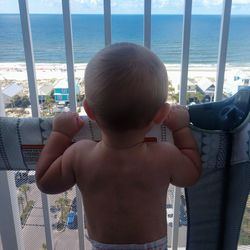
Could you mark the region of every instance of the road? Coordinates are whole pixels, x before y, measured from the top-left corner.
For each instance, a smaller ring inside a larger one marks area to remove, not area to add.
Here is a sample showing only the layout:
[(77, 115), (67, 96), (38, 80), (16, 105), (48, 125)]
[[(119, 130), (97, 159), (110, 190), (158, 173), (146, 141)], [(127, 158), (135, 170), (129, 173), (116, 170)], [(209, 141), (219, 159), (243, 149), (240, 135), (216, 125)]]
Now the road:
[[(41, 193), (37, 188), (35, 184), (30, 184), (30, 192), (28, 192), (28, 200), (34, 200), (35, 202), (34, 206), (31, 212), (25, 225), (22, 230), (24, 240), (25, 250), (38, 250), (41, 248), (42, 244), (46, 242), (45, 237), (45, 232), (43, 212), (41, 198)], [(77, 230), (72, 230), (68, 232), (67, 229), (65, 231), (60, 233), (56, 230), (53, 230), (53, 236), (54, 242), (61, 241), (63, 245), (69, 245), (67, 243), (78, 236)], [(58, 195), (49, 195), (49, 200), (51, 205), (54, 205), (56, 200), (62, 195), (60, 194)], [(59, 217), (59, 212), (51, 214), (50, 212), (52, 224), (56, 222)], [(72, 200), (74, 195), (74, 190), (68, 192), (68, 198)], [(67, 248), (70, 249), (75, 249), (73, 248)], [(62, 249), (61, 247), (57, 249)]]
[[(35, 204), (25, 225), (22, 231), (24, 239), (25, 249), (28, 250), (38, 250), (41, 248), (42, 244), (46, 242), (45, 237), (45, 231), (41, 198), (41, 193), (37, 188), (35, 184), (30, 184), (30, 192), (28, 192), (28, 200), (34, 200)], [(57, 230), (53, 230), (54, 250), (79, 250), (78, 230), (71, 230), (66, 228), (64, 232), (58, 232)], [(185, 247), (186, 243), (186, 226), (180, 226), (179, 229), (179, 247)], [(58, 195), (49, 195), (49, 200), (51, 205), (54, 205), (56, 200), (62, 195), (60, 194)], [(51, 218), (52, 224), (56, 222), (60, 216), (58, 211), (55, 213), (51, 213)], [(173, 192), (171, 188), (167, 200), (167, 204), (172, 204), (173, 200)], [(168, 226), (168, 238), (169, 246), (171, 245), (172, 227)], [(91, 248), (89, 241), (85, 237), (85, 250), (90, 250)], [(73, 191), (68, 192), (68, 198), (72, 200), (75, 195), (75, 190), (71, 190)]]

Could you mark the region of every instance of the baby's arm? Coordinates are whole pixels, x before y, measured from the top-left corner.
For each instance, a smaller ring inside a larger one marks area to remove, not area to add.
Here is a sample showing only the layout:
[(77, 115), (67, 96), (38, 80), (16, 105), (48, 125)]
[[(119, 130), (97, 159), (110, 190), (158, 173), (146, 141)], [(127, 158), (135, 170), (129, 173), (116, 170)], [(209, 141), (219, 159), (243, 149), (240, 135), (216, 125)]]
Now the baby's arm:
[(172, 174), (171, 179), (171, 183), (177, 186), (188, 186), (194, 184), (200, 176), (201, 172), (201, 161), (196, 142), (189, 127), (189, 114), (187, 108), (183, 106), (176, 105), (171, 106), (170, 111), (164, 123), (172, 132), (175, 146), (180, 150), (180, 159), (178, 159), (179, 164), (173, 164)]
[(68, 159), (63, 160), (63, 154), (72, 144), (72, 139), (74, 135), (78, 132), (83, 125), (83, 121), (79, 117), (77, 113), (68, 112), (59, 114), (53, 121), (53, 128), (48, 140), (41, 153), (36, 167), (36, 182), (39, 189), (43, 192), (52, 194), (57, 193), (63, 192), (71, 187), (75, 184), (75, 178), (73, 169), (71, 164), (65, 164), (71, 161), (72, 154), (67, 154)]

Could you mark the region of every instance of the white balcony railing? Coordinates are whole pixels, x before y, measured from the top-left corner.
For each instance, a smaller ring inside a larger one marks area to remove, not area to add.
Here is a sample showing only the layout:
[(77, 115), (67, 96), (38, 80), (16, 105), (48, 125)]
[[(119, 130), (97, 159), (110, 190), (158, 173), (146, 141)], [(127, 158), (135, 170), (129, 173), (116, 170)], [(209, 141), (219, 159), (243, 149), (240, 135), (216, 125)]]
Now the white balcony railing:
[[(2, 248), (5, 250), (25, 249), (23, 238), (21, 235), (21, 226), (20, 221), (13, 173), (0, 172), (0, 209), (1, 213), (0, 220), (0, 228), (2, 244)], [(33, 49), (32, 40), (32, 35), (30, 27), (30, 20), (27, 0), (19, 0), (19, 5), (25, 55), (29, 88), (30, 98), (32, 109), (32, 117), (39, 117), (38, 98), (36, 84), (36, 74)], [(73, 44), (70, 5), (69, 0), (62, 0), (62, 4), (64, 27), (67, 69), (67, 74), (69, 86), (70, 106), (71, 111), (76, 111), (76, 101), (74, 67)], [(222, 14), (220, 38), (218, 55), (216, 89), (215, 99), (218, 101), (222, 99), (224, 77), (228, 38), (232, 0), (224, 0)], [(180, 104), (186, 104), (187, 81), (189, 61), (190, 36), (192, 9), (192, 0), (186, 0), (184, 9), (181, 70), (180, 89)], [(49, 210), (49, 201), (47, 195), (42, 194), (42, 205), (44, 220), (44, 228), (47, 250), (55, 249), (55, 243), (52, 236), (51, 221)], [(174, 222), (172, 236), (172, 244), (171, 249), (178, 249), (179, 216), (180, 198), (181, 192), (179, 188), (175, 188), (174, 193)], [(144, 46), (151, 48), (151, 0), (144, 0)], [(105, 45), (112, 44), (111, 23), (111, 5), (110, 0), (104, 0), (104, 25)], [(84, 234), (83, 211), (79, 189), (77, 192), (78, 229), (79, 245), (79, 249), (84, 249)], [(4, 117), (4, 108), (0, 102), (0, 115)]]

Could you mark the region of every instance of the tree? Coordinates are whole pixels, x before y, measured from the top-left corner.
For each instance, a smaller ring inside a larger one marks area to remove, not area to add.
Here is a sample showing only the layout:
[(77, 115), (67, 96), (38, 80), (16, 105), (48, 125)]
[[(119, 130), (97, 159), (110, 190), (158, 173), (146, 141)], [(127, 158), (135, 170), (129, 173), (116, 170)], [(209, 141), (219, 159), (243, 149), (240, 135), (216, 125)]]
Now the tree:
[(78, 94), (77, 97), (77, 104), (78, 102), (81, 106), (84, 99), (85, 96), (83, 95)]
[(66, 191), (65, 190), (64, 195), (65, 200), (68, 200), (68, 191)]
[(49, 109), (52, 108), (55, 102), (53, 98), (50, 96), (46, 96), (45, 99), (44, 104), (43, 102), (43, 106), (45, 109)]
[(204, 99), (204, 95), (202, 93), (198, 92), (194, 93), (187, 93), (187, 102), (188, 104), (190, 99), (194, 99), (195, 102), (195, 99), (197, 103), (203, 102), (201, 101)]
[(26, 203), (26, 205), (28, 205), (28, 201), (27, 192), (31, 191), (30, 190), (30, 186), (27, 185), (27, 184), (23, 184), (19, 187), (19, 191), (24, 194), (25, 199)]
[(17, 107), (26, 108), (31, 104), (28, 96), (26, 95), (23, 96), (15, 95), (12, 100), (11, 102), (13, 107)]
[(43, 109), (42, 108), (41, 115), (44, 116), (53, 116), (54, 114), (53, 110), (55, 103), (53, 96), (53, 91), (50, 92), (52, 93), (48, 96), (46, 96), (44, 101), (42, 105)]
[(58, 208), (59, 206), (61, 213), (59, 221), (61, 222), (65, 222), (66, 214), (67, 216), (68, 208), (67, 210), (69, 203), (69, 199), (68, 199), (64, 197), (60, 197), (60, 198), (55, 201), (55, 202)]
[(46, 250), (47, 248), (45, 243), (42, 243), (42, 245), (40, 249), (41, 250)]
[[(204, 100), (204, 95), (202, 93), (198, 92), (194, 93), (187, 93), (186, 96), (186, 100), (187, 104), (189, 104), (191, 99), (192, 99), (198, 103), (202, 102), (203, 98)], [(172, 96), (172, 100), (176, 100), (174, 101), (179, 102), (179, 93), (177, 93)]]
[(169, 81), (168, 84), (168, 100), (178, 102), (177, 96), (175, 92), (175, 88), (173, 86), (171, 81)]
[(24, 199), (22, 195), (19, 195), (18, 198), (18, 202), (19, 208), (20, 210), (20, 204), (23, 212), (24, 210)]

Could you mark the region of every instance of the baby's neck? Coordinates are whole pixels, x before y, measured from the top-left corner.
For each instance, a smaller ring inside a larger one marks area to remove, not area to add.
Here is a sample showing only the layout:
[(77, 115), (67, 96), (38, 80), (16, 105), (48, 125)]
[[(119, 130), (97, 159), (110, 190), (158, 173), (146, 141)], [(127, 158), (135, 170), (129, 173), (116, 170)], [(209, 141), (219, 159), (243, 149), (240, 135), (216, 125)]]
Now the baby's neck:
[(105, 146), (116, 149), (125, 149), (134, 148), (143, 144), (145, 135), (145, 132), (143, 131), (132, 131), (121, 133), (115, 133), (108, 131), (102, 131), (102, 141)]

